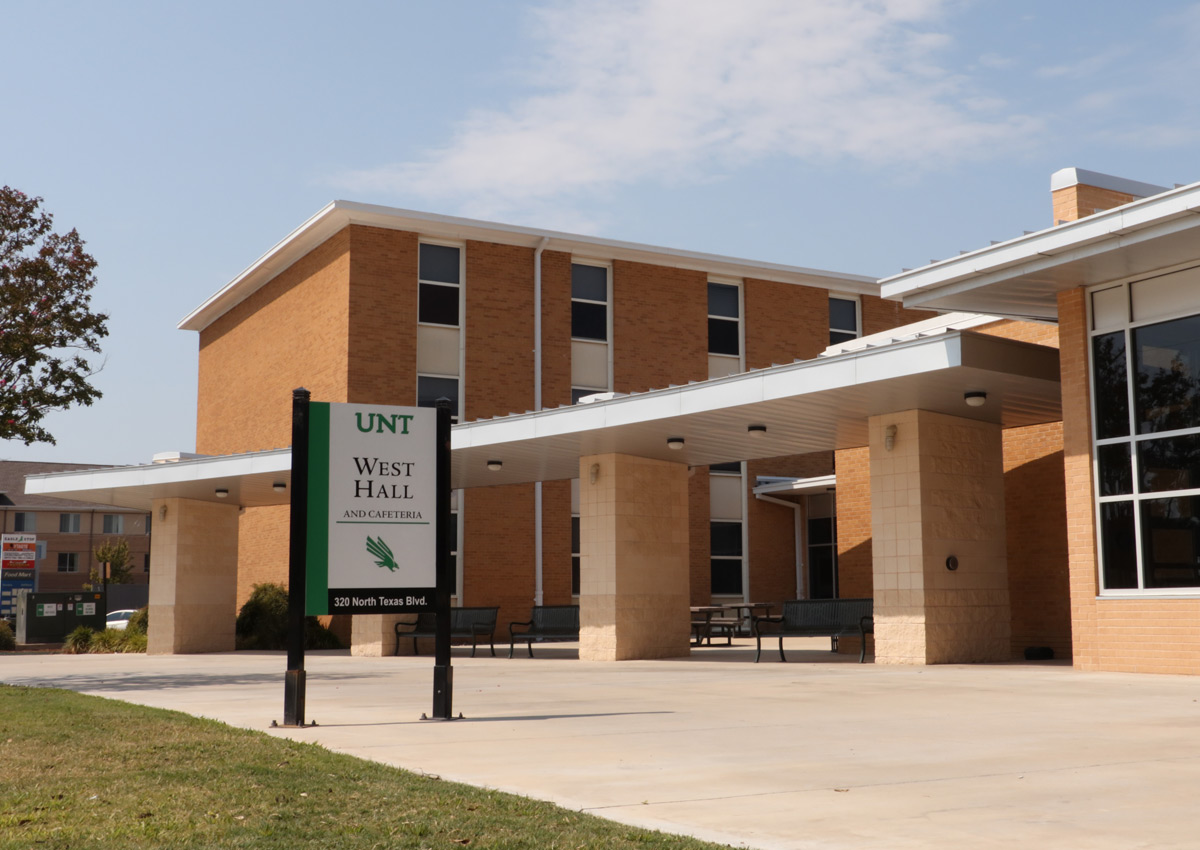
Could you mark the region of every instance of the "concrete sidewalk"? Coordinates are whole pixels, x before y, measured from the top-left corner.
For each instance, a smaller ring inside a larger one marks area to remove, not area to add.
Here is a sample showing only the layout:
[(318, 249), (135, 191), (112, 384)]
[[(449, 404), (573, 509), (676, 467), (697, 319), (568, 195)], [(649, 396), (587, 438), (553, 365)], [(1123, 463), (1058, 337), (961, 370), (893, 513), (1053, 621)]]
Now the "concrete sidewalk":
[(1051, 848), (1196, 848), (1200, 843), (1196, 798), (1200, 775), (1200, 678), (1080, 672), (1062, 664), (913, 667), (858, 665), (855, 657), (831, 655), (820, 638), (779, 664), (777, 653), (754, 665), (752, 647), (697, 649), (689, 660), (581, 663), (569, 646), (537, 647), (537, 659), (454, 656), (454, 710), (467, 716), (455, 722), (422, 722), (419, 716), (431, 710), (432, 660), (427, 657), (356, 658), (345, 652), (308, 655), (307, 717), (320, 725), (304, 730), (270, 729), (271, 720), (282, 720), (284, 655), (261, 653), (180, 656), (7, 654), (0, 659), (0, 682), (57, 687), (200, 715), (425, 773), (538, 798), (620, 821), (747, 847), (774, 848)]

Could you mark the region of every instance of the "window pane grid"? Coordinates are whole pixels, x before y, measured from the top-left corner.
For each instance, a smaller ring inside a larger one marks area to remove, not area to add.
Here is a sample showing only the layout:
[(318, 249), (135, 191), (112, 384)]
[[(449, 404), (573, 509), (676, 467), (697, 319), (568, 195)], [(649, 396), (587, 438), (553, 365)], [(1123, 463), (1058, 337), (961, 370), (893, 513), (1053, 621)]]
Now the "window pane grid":
[(1093, 420), (1093, 468), (1101, 594), (1117, 596), (1144, 593), (1156, 595), (1194, 595), (1200, 591), (1200, 314), (1163, 319), (1160, 315), (1151, 320), (1125, 323), (1124, 328), (1114, 330), (1109, 322), (1103, 330), (1090, 332), (1088, 348)]

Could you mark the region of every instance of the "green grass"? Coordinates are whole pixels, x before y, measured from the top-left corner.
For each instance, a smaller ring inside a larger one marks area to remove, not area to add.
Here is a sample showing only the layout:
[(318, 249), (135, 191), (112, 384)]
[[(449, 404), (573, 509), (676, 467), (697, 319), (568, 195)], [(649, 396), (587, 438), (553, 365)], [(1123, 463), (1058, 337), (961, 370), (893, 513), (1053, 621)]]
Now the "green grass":
[(0, 686), (0, 848), (127, 850), (134, 848), (432, 848), (678, 848), (715, 848), (709, 843), (629, 827), (525, 798), (448, 782), (331, 752), (319, 746), (294, 742), (177, 713), (51, 689)]

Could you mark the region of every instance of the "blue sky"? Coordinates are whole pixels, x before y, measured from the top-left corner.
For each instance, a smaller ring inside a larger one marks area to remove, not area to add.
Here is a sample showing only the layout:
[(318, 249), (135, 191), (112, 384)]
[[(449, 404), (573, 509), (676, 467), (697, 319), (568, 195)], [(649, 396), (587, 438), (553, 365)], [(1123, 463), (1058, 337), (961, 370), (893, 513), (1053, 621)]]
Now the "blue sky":
[(3, 459), (139, 464), (158, 451), (194, 450), (197, 336), (174, 327), (181, 318), (330, 200), (343, 198), (879, 277), (1050, 225), (1049, 176), (1072, 165), (1166, 186), (1198, 181), (1200, 4), (1178, 2), (895, 0), (643, 0), (639, 2), (128, 2), (6, 2), (0, 8), (9, 76), (0, 113), (0, 182), (43, 197), (59, 229), (77, 228), (99, 263), (95, 305), (111, 314), (99, 403), (48, 418), (57, 446), (0, 445)]

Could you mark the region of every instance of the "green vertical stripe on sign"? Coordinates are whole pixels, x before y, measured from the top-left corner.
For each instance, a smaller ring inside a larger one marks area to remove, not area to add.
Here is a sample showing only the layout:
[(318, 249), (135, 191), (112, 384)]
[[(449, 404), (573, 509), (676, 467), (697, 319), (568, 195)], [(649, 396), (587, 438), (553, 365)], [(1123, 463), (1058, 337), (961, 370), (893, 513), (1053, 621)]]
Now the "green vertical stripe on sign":
[(307, 529), (306, 613), (312, 615), (328, 613), (328, 563), (330, 420), (330, 403), (310, 403), (309, 424), (309, 457)]

